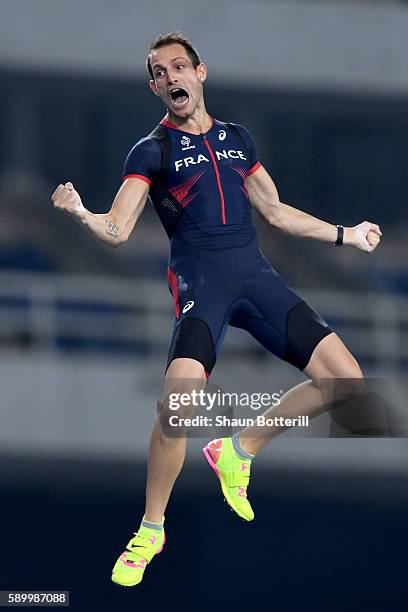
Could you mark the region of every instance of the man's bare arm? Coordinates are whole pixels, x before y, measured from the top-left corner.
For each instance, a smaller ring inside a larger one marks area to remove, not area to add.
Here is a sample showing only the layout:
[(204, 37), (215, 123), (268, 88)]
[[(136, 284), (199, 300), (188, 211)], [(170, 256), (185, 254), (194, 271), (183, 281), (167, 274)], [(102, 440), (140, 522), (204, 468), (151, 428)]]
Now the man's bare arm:
[[(295, 236), (325, 241), (333, 244), (337, 238), (337, 226), (316, 218), (309, 214), (281, 202), (275, 184), (265, 169), (261, 166), (258, 170), (248, 177), (245, 183), (251, 204), (267, 223), (285, 233)], [(354, 227), (344, 228), (344, 243), (357, 248), (366, 252), (372, 252), (378, 244), (382, 235), (379, 225), (365, 221)]]
[(70, 182), (58, 186), (51, 198), (54, 203), (54, 207), (71, 215), (95, 237), (99, 240), (105, 242), (114, 247), (126, 241), (129, 237), (144, 208), (147, 198), (149, 188), (146, 182), (136, 178), (129, 178), (122, 185), (116, 195), (110, 211), (103, 214), (94, 214), (85, 208), (78, 193)]

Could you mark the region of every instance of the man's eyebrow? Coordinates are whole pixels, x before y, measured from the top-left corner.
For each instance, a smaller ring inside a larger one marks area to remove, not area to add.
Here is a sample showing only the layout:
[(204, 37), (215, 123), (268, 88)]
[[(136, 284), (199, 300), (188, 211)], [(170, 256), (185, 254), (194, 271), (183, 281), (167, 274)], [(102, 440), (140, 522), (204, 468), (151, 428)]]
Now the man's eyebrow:
[[(170, 62), (174, 62), (180, 60), (188, 61), (187, 58), (180, 56), (181, 57), (177, 57), (170, 60)], [(159, 63), (152, 65), (152, 70), (154, 70), (156, 68), (165, 68)]]

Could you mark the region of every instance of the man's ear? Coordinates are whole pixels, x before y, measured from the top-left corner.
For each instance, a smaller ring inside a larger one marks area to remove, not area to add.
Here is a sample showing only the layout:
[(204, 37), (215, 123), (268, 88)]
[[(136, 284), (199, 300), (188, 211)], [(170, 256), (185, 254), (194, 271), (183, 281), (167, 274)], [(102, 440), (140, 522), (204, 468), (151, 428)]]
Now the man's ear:
[(204, 63), (200, 63), (197, 67), (197, 69), (196, 69), (198, 77), (201, 82), (203, 82), (206, 80), (207, 76), (207, 68), (205, 64)]
[(152, 78), (149, 82), (149, 85), (151, 90), (156, 96), (158, 95), (157, 88), (155, 81)]

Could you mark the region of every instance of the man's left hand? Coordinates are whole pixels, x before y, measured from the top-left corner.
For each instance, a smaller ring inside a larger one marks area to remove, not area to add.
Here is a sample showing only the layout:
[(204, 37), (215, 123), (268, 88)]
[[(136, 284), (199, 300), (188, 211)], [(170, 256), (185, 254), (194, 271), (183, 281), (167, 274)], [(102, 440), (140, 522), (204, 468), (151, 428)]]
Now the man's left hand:
[(344, 228), (344, 244), (354, 247), (365, 252), (370, 253), (377, 247), (382, 237), (382, 233), (378, 225), (367, 221), (365, 221), (355, 226), (348, 228)]

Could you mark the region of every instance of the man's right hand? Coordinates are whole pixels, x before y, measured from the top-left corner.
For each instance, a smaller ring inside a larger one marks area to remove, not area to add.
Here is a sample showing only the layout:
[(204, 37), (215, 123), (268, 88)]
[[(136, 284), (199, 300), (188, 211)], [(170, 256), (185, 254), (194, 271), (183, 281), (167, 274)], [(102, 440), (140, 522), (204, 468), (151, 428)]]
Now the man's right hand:
[(71, 182), (68, 182), (64, 185), (60, 184), (54, 192), (51, 197), (52, 202), (54, 203), (54, 207), (74, 216), (79, 219), (83, 217), (86, 210), (82, 203), (81, 198)]
[(138, 220), (147, 200), (149, 186), (146, 182), (138, 178), (127, 178), (122, 184), (116, 195), (110, 211), (106, 213), (96, 214), (86, 209), (83, 205), (80, 197), (71, 182), (59, 185), (51, 197), (54, 207), (70, 215), (95, 238), (114, 247), (126, 241)]

